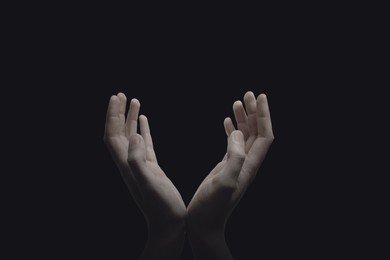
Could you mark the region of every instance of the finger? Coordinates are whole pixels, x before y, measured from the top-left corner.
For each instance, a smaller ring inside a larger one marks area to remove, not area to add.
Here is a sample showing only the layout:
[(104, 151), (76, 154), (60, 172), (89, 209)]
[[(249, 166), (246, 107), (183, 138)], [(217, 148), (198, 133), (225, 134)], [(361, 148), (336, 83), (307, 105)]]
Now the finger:
[(225, 131), (228, 137), (229, 137), (232, 132), (236, 130), (231, 119), (232, 118), (226, 117), (224, 121), (224, 125)]
[(106, 117), (105, 130), (104, 137), (107, 138), (120, 135), (121, 129), (125, 126), (121, 124), (120, 117), (120, 102), (119, 98), (115, 95), (112, 95), (110, 99), (108, 106)]
[(267, 98), (265, 94), (262, 94), (258, 96), (257, 101), (257, 131), (259, 136), (264, 137), (273, 137), (273, 135), (271, 119)]
[(233, 110), (237, 124), (238, 130), (239, 130), (243, 133), (244, 137), (244, 140), (248, 139), (249, 133), (247, 121), (247, 115), (245, 111), (244, 107), (241, 101), (235, 101), (233, 105)]
[(144, 182), (146, 178), (147, 171), (145, 170), (146, 154), (144, 141), (141, 135), (137, 134), (134, 134), (129, 137), (129, 141), (128, 156), (127, 161), (132, 173), (139, 184), (142, 185)]
[(125, 135), (125, 116), (127, 100), (126, 96), (122, 93), (121, 92), (117, 94), (117, 96), (120, 102), (119, 113), (120, 113), (119, 115), (120, 123), (122, 126), (120, 130), (123, 135)]
[(137, 133), (137, 124), (138, 116), (140, 108), (140, 102), (136, 99), (135, 98), (131, 100), (128, 113), (127, 115), (125, 131), (126, 131), (126, 135), (128, 138), (132, 135)]
[(226, 162), (226, 166), (227, 174), (235, 180), (237, 180), (237, 179), (239, 175), (243, 164), (245, 160), (245, 144), (244, 137), (241, 131), (236, 130), (232, 132), (228, 139), (227, 157)]
[(157, 162), (157, 160), (154, 149), (153, 144), (152, 138), (151, 136), (150, 129), (147, 117), (143, 115), (142, 114), (139, 118), (140, 124), (140, 128), (141, 134), (144, 140), (146, 149), (146, 159), (150, 161)]
[(120, 107), (120, 113), (124, 115), (126, 111), (126, 109), (127, 97), (121, 92), (120, 91), (117, 95), (118, 99), (119, 99), (121, 104)]
[(256, 104), (256, 99), (253, 93), (254, 92), (248, 91), (244, 96), (244, 101), (247, 114), (247, 119), (248, 129), (249, 135), (254, 136), (258, 135), (257, 134), (257, 126), (256, 115), (257, 111)]

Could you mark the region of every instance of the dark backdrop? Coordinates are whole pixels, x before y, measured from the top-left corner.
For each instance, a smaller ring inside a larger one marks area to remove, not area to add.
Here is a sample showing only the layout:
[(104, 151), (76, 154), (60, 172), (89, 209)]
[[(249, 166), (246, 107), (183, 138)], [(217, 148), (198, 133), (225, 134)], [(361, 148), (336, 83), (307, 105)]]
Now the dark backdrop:
[[(357, 186), (362, 177), (354, 173), (358, 157), (350, 154), (362, 145), (351, 128), (365, 112), (356, 106), (361, 89), (351, 88), (351, 80), (362, 82), (366, 78), (356, 70), (364, 57), (355, 41), (361, 32), (358, 20), (344, 20), (345, 16), (335, 11), (332, 16), (315, 8), (304, 16), (290, 14), (288, 6), (278, 9), (277, 16), (243, 12), (239, 18), (229, 12), (217, 11), (204, 14), (189, 11), (172, 16), (153, 8), (139, 14), (133, 8), (131, 14), (104, 13), (91, 7), (64, 11), (60, 9), (22, 23), (13, 47), (17, 49), (10, 65), (20, 67), (11, 85), (16, 106), (21, 109), (22, 127), (16, 128), (27, 148), (23, 165), (28, 169), (12, 194), (19, 201), (12, 206), (18, 213), (11, 239), (31, 254), (54, 259), (62, 257), (73, 258), (137, 259), (146, 241), (146, 223), (126, 188), (102, 140), (106, 109), (110, 96), (120, 91), (141, 101), (141, 112), (149, 117), (157, 155), (162, 168), (175, 184), (187, 205), (201, 181), (222, 157), (227, 146), (222, 122), (226, 116), (233, 116), (232, 104), (250, 90), (257, 94), (264, 93), (268, 96), (275, 136), (275, 140), (257, 176), (228, 222), (226, 237), (232, 253), (238, 259), (279, 259), (286, 256), (309, 259), (365, 253), (366, 249), (360, 245), (365, 229), (361, 224), (362, 216), (357, 205), (361, 206), (367, 186)], [(181, 259), (191, 259), (191, 252), (187, 241)]]

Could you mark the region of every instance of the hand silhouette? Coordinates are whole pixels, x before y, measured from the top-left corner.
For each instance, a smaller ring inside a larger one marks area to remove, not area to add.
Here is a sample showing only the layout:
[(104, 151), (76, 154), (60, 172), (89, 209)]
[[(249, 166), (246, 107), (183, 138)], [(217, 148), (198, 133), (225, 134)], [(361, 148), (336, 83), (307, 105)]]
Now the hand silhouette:
[[(132, 98), (126, 120), (125, 114), (126, 106), (126, 96), (122, 93), (111, 97), (108, 108), (105, 127), (104, 140), (128, 188), (144, 216), (148, 225), (149, 233), (148, 242), (141, 259), (173, 259), (178, 257), (180, 253), (184, 239), (185, 231), (185, 226), (186, 208), (180, 194), (172, 183), (159, 166), (155, 154), (151, 135), (147, 118), (142, 115), (138, 118), (140, 104), (138, 100)], [(140, 124), (140, 134), (137, 133), (137, 129), (138, 119)]]
[[(233, 105), (233, 109), (237, 123), (237, 131), (230, 117), (225, 119), (224, 125), (228, 140), (227, 152), (223, 159), (209, 174), (200, 185), (186, 209), (180, 194), (159, 166), (155, 154), (147, 118), (142, 115), (138, 117), (140, 106), (139, 101), (135, 99), (131, 100), (127, 118), (125, 117), (126, 103), (126, 96), (122, 93), (112, 96), (109, 103), (107, 114), (104, 139), (111, 154), (129, 190), (146, 219), (149, 231), (148, 242), (140, 259), (174, 259), (179, 257), (183, 244), (187, 219), (189, 238), (196, 259), (233, 259), (226, 244), (224, 236), (225, 226), (231, 213), (242, 197), (248, 187), (253, 180), (274, 139), (267, 97), (263, 93), (256, 98), (252, 92), (247, 92), (244, 97), (245, 108), (241, 101), (236, 101)], [(140, 124), (140, 134), (137, 133), (138, 120)]]
[(193, 248), (194, 253), (197, 259), (232, 259), (224, 238), (224, 232), (226, 223), (231, 213), (242, 197), (248, 187), (255, 177), (260, 166), (268, 150), (274, 139), (269, 109), (267, 99), (264, 94), (259, 95), (257, 100), (252, 92), (247, 92), (244, 97), (245, 109), (241, 101), (236, 101), (233, 106), (233, 109), (237, 123), (238, 130), (236, 130), (230, 118), (225, 118), (224, 125), (228, 138), (227, 153), (223, 159), (210, 173), (200, 185), (187, 208), (187, 214), (189, 238)]

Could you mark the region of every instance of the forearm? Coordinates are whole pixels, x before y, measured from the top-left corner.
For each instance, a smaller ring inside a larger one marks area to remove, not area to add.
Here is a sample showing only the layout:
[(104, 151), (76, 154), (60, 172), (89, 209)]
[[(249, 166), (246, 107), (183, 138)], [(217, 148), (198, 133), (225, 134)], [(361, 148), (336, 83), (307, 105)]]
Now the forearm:
[(143, 252), (139, 260), (163, 260), (167, 259), (168, 260), (179, 259), (183, 248), (185, 237), (185, 223), (181, 223), (174, 227), (164, 232), (156, 231), (149, 227), (148, 240)]
[(199, 234), (195, 231), (189, 230), (189, 239), (195, 259), (209, 260), (233, 260), (233, 258), (225, 240), (225, 236), (223, 231), (211, 234)]

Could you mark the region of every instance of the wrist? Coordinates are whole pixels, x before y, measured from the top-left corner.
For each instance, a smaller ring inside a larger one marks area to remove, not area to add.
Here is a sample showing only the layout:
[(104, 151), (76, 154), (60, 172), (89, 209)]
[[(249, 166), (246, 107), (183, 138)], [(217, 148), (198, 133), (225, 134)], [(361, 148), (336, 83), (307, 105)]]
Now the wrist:
[(161, 260), (166, 259), (179, 259), (184, 243), (186, 231), (185, 226), (184, 220), (182, 223), (176, 223), (176, 225), (172, 225), (164, 227), (153, 225), (148, 224), (148, 239), (144, 250), (142, 255), (140, 259), (142, 260), (157, 259)]
[(219, 244), (225, 241), (225, 233), (223, 229), (214, 229), (206, 230), (201, 228), (189, 227), (188, 228), (188, 237), (191, 244), (203, 245), (205, 246), (219, 243)]
[(219, 260), (229, 260), (233, 259), (225, 239), (225, 235), (224, 231), (212, 232), (193, 232), (192, 233), (190, 229), (188, 232), (188, 236), (191, 247), (195, 257), (195, 259), (210, 260), (208, 259)]
[(206, 260), (210, 259), (217, 260), (228, 260), (233, 259), (225, 239), (225, 225), (206, 226), (204, 225), (195, 225), (189, 220), (188, 227), (188, 238), (195, 257), (195, 259), (199, 259)]
[(186, 232), (186, 224), (184, 219), (182, 220), (177, 220), (173, 221), (170, 223), (164, 223), (148, 222), (148, 238), (151, 239), (174, 239), (182, 237), (184, 237)]
[(226, 222), (223, 218), (213, 219), (211, 220), (204, 217), (200, 217), (199, 215), (191, 214), (187, 214), (187, 224), (188, 236), (195, 239), (210, 238), (219, 238), (224, 237), (225, 231)]
[(147, 223), (148, 231), (148, 236), (166, 236), (170, 234), (178, 234), (182, 233), (186, 231), (186, 217), (184, 212), (180, 214), (171, 214), (163, 216), (159, 215), (158, 216), (150, 214), (145, 219)]

